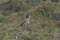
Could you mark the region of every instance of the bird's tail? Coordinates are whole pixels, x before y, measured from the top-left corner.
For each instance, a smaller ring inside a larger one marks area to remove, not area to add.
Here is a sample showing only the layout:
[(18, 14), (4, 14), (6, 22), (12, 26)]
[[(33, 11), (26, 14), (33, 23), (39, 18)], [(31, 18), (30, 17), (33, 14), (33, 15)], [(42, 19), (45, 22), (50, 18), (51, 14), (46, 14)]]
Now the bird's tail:
[(23, 23), (20, 23), (20, 26), (23, 26)]

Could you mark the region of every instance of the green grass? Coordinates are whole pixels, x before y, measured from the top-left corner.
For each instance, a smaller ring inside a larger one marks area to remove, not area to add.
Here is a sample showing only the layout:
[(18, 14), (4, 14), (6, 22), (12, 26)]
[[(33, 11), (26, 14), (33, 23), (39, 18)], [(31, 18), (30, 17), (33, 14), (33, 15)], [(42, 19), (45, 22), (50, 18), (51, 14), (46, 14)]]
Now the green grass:
[[(60, 31), (59, 30), (60, 30), (60, 25), (59, 25), (60, 24), (60, 19), (59, 18), (60, 18), (60, 15), (58, 14), (58, 11), (60, 11), (60, 8), (59, 6), (58, 3), (55, 2), (51, 2), (51, 1), (45, 1), (41, 3), (38, 3), (34, 1), (34, 2), (32, 1), (32, 3), (29, 2), (28, 4), (27, 0), (24, 1), (21, 0), (21, 2), (24, 2), (24, 3), (22, 3), (22, 5), (19, 5), (20, 3), (17, 3), (17, 5), (16, 5), (17, 6), (16, 9), (18, 9), (17, 7), (22, 8), (22, 9), (19, 9), (17, 12), (16, 11), (11, 9), (9, 10), (9, 9), (7, 9), (4, 11), (5, 8), (10, 8), (8, 7), (9, 5), (8, 4), (2, 4), (0, 5), (0, 8), (2, 8), (3, 10), (0, 10), (0, 40), (13, 40), (13, 39), (16, 39), (16, 40), (35, 40), (35, 38), (38, 38), (36, 36), (39, 36), (39, 40), (55, 40), (56, 39), (56, 40), (60, 40), (59, 36), (60, 37)], [(30, 26), (30, 29), (25, 29), (24, 26), (20, 26), (19, 24), (24, 18), (26, 16), (26, 14), (30, 15), (31, 16), (30, 25), (29, 26)], [(53, 15), (55, 15), (58, 16), (58, 19), (57, 20), (53, 19)], [(8, 18), (9, 16), (12, 16), (12, 21), (9, 21), (9, 19)], [(35, 4), (37, 3), (38, 5)], [(56, 14), (55, 14), (56, 11)], [(17, 5), (18, 5), (18, 6)]]

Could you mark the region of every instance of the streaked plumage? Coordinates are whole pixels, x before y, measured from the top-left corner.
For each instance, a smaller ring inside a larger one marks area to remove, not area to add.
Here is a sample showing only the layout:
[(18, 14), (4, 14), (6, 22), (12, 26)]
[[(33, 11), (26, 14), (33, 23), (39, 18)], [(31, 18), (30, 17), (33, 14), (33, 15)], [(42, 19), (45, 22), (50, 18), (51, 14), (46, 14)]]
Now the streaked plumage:
[(22, 21), (20, 25), (23, 26), (27, 27), (29, 25), (30, 21), (30, 16), (26, 16), (26, 18)]

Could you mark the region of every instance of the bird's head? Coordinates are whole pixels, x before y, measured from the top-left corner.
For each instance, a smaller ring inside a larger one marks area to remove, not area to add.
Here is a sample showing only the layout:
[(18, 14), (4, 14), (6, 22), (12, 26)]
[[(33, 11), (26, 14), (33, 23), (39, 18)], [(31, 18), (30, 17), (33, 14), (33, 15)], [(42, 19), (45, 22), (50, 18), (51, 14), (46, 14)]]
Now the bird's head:
[(30, 18), (29, 14), (28, 16), (27, 14), (26, 18)]

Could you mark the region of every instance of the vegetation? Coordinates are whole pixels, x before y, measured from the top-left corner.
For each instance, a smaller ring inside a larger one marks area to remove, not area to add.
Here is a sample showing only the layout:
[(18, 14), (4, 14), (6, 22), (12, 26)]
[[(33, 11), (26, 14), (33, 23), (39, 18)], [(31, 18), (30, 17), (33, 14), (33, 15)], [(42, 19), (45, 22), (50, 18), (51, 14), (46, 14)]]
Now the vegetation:
[[(10, 0), (3, 2), (4, 1), (1, 2), (0, 7), (0, 40), (60, 40), (60, 1), (58, 0), (48, 0), (50, 1), (46, 0)], [(27, 29), (23, 27), (25, 26), (20, 26), (21, 21), (22, 21), (27, 14), (31, 16), (30, 25), (29, 23), (29, 28)]]

